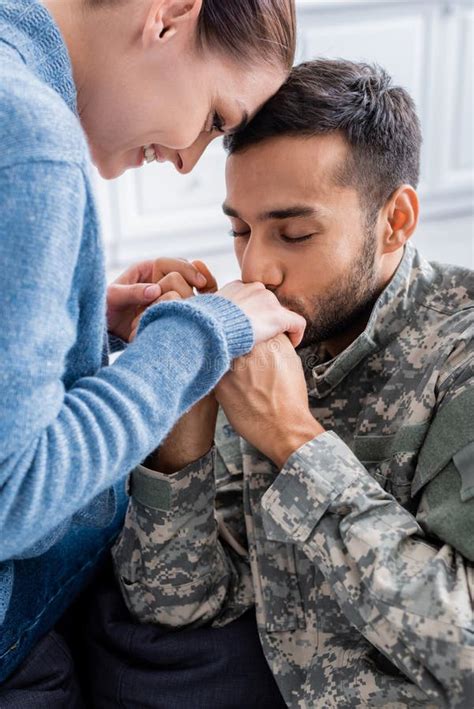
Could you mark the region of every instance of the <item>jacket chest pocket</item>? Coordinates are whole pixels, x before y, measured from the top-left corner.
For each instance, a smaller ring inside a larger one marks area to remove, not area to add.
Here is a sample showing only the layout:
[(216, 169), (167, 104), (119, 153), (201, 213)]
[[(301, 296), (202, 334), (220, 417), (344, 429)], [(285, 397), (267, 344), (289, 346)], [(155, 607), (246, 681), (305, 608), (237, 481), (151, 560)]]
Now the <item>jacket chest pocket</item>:
[(261, 526), (251, 552), (254, 580), (256, 591), (257, 617), (258, 624), (268, 632), (284, 631), (306, 628), (304, 613), (295, 560), (295, 550), (293, 545), (268, 540), (264, 537)]
[(382, 461), (376, 465), (372, 464), (367, 464), (367, 468), (371, 474), (383, 488), (392, 495), (399, 503), (405, 507), (409, 506), (412, 498), (411, 493), (411, 489), (412, 481), (416, 464), (416, 459), (412, 466), (409, 461), (403, 461), (402, 466), (395, 457), (387, 461)]

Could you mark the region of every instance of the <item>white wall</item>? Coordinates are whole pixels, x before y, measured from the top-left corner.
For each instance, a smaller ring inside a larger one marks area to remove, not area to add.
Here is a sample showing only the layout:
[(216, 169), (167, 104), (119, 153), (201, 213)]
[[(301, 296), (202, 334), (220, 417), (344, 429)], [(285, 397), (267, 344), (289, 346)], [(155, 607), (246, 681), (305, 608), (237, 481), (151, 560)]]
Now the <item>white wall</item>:
[[(300, 37), (297, 61), (320, 56), (339, 57), (378, 62), (392, 74), (395, 80), (408, 88), (416, 100), (423, 127), (424, 139), (420, 193), (423, 219), (415, 240), (428, 258), (474, 267), (474, 149), (473, 144), (474, 100), (473, 84), (474, 6), (470, 0), (299, 0), (298, 7)], [(166, 255), (205, 258), (222, 282), (237, 275), (227, 221), (221, 214), (220, 206), (224, 197), (224, 154), (219, 142), (215, 141), (193, 173), (184, 177), (176, 174), (170, 166), (153, 164), (127, 174), (112, 183), (98, 182), (99, 201), (103, 219), (110, 275), (138, 259)]]

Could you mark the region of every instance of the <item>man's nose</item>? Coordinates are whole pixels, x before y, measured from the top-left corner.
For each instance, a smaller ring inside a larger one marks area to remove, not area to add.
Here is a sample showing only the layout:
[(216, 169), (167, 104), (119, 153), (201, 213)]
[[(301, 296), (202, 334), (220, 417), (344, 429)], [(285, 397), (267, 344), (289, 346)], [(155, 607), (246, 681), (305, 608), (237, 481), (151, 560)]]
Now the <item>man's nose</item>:
[(183, 150), (179, 150), (179, 154), (182, 162), (177, 168), (180, 174), (187, 174), (192, 171), (207, 147), (215, 138), (219, 137), (219, 135), (215, 133), (203, 132), (191, 146)]
[(241, 278), (244, 283), (257, 282), (261, 282), (268, 288), (276, 288), (281, 285), (283, 278), (283, 273), (276, 259), (272, 257), (268, 247), (261, 243), (252, 235), (247, 244), (241, 260)]

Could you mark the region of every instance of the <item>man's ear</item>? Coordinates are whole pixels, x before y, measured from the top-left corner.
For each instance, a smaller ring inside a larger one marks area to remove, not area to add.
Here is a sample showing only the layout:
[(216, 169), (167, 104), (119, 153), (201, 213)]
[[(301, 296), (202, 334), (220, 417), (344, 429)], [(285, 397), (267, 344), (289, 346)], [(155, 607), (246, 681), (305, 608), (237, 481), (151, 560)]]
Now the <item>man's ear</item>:
[(164, 44), (174, 36), (182, 28), (186, 28), (194, 30), (201, 10), (203, 0), (151, 0), (142, 33), (142, 43), (145, 48), (150, 48), (157, 44)]
[(415, 231), (418, 222), (419, 210), (419, 205), (417, 193), (411, 185), (401, 185), (390, 197), (384, 209), (385, 219), (382, 253), (391, 253), (401, 248), (405, 244)]

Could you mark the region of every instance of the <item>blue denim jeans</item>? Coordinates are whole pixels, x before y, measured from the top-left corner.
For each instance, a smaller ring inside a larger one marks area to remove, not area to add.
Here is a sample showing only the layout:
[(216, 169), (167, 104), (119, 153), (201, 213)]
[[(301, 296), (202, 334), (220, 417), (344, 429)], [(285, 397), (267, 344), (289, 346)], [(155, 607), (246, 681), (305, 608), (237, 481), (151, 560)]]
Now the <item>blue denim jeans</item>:
[(90, 581), (107, 558), (109, 549), (122, 527), (128, 499), (125, 492), (125, 486), (123, 481), (116, 486), (116, 510), (112, 521), (101, 529), (74, 522), (64, 537), (45, 553), (40, 556), (15, 562), (15, 573), (12, 597), (3, 623), (0, 627), (0, 684), (6, 680), (19, 666), (43, 637), (47, 635), (74, 600)]

